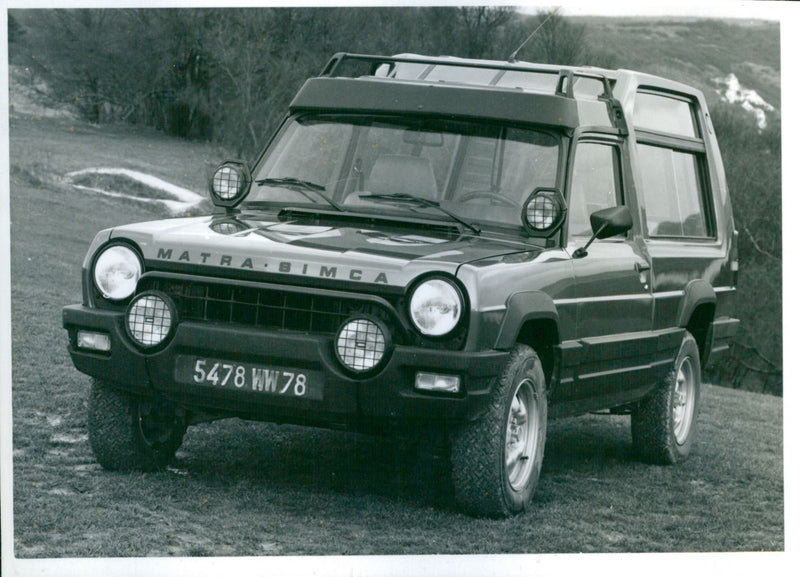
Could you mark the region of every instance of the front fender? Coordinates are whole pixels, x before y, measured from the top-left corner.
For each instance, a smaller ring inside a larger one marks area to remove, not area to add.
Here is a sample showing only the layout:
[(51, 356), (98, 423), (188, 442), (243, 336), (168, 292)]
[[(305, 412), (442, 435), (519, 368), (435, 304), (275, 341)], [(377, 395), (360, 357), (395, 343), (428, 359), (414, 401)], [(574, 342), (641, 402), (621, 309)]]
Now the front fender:
[(515, 293), (508, 299), (506, 310), (494, 348), (498, 350), (510, 350), (517, 341), (521, 329), (525, 323), (534, 320), (546, 320), (554, 322), (556, 327), (558, 326), (559, 316), (552, 298), (548, 294), (538, 291)]

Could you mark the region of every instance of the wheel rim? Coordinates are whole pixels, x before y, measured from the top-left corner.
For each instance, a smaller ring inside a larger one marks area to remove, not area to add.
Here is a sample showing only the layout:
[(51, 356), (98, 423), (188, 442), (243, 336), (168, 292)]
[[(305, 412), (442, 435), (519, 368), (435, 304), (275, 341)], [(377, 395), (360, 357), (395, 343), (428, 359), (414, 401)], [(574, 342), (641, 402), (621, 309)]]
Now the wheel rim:
[(686, 442), (691, 430), (694, 412), (696, 384), (697, 375), (690, 358), (685, 357), (678, 368), (672, 400), (672, 407), (673, 429), (676, 441), (680, 445)]
[(505, 451), (505, 470), (508, 481), (513, 491), (520, 491), (524, 489), (528, 482), (535, 462), (534, 453), (538, 443), (539, 425), (539, 418), (533, 383), (530, 379), (525, 379), (518, 385), (512, 401), (507, 420)]

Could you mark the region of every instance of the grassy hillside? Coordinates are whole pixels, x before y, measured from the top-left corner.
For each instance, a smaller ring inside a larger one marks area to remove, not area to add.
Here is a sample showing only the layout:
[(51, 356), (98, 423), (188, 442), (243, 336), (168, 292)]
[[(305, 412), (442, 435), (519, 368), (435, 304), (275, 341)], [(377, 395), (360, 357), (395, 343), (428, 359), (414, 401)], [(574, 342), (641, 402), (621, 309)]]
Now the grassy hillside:
[(718, 99), (712, 79), (734, 73), (744, 86), (757, 90), (765, 100), (779, 110), (781, 105), (780, 86), (780, 35), (778, 22), (756, 21), (699, 20), (673, 18), (612, 18), (582, 17), (573, 20), (587, 27), (587, 40), (594, 50), (612, 54), (616, 67), (641, 70), (675, 79), (702, 88), (711, 103)]

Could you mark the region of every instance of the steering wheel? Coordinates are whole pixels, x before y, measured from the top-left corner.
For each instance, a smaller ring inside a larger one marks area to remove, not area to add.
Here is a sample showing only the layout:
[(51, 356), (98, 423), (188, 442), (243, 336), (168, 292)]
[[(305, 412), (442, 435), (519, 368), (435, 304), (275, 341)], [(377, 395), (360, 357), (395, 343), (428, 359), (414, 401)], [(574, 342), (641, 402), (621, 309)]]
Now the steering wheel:
[(497, 192), (486, 190), (488, 191), (474, 191), (468, 192), (462, 195), (458, 200), (465, 202), (481, 198), (488, 198), (502, 205), (513, 208), (520, 208), (517, 204), (505, 196)]

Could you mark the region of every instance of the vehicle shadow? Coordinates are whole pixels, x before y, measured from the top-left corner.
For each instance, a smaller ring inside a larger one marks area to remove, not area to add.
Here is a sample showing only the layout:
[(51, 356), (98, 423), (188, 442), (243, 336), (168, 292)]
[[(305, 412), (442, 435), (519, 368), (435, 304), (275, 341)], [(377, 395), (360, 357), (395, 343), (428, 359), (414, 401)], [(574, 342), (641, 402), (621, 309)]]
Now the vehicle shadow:
[(449, 493), (449, 462), (445, 454), (431, 450), (420, 442), (345, 432), (302, 427), (225, 420), (191, 428), (174, 464), (182, 471), (204, 477), (204, 481), (214, 484), (244, 486), (250, 485), (257, 489), (269, 488), (276, 491), (294, 491), (300, 488), (315, 492), (354, 495), (371, 495), (414, 502), (422, 506), (441, 506)]
[(596, 472), (620, 462), (632, 461), (630, 430), (630, 420), (629, 416), (611, 415), (586, 415), (579, 417), (562, 419), (551, 421), (548, 426), (548, 437), (546, 445), (543, 475), (554, 475), (570, 473)]
[[(221, 487), (232, 486), (238, 490), (269, 491), (289, 493), (306, 491), (316, 494), (375, 497), (424, 508), (455, 510), (449, 458), (445, 447), (430, 440), (408, 440), (310, 428), (226, 420), (191, 428), (175, 462), (177, 468), (212, 486)], [(627, 417), (590, 416), (554, 421), (549, 428), (544, 464), (540, 483), (546, 485), (558, 477), (595, 477), (608, 467), (631, 460), (630, 441)], [(549, 495), (548, 499), (558, 499), (557, 495)]]

